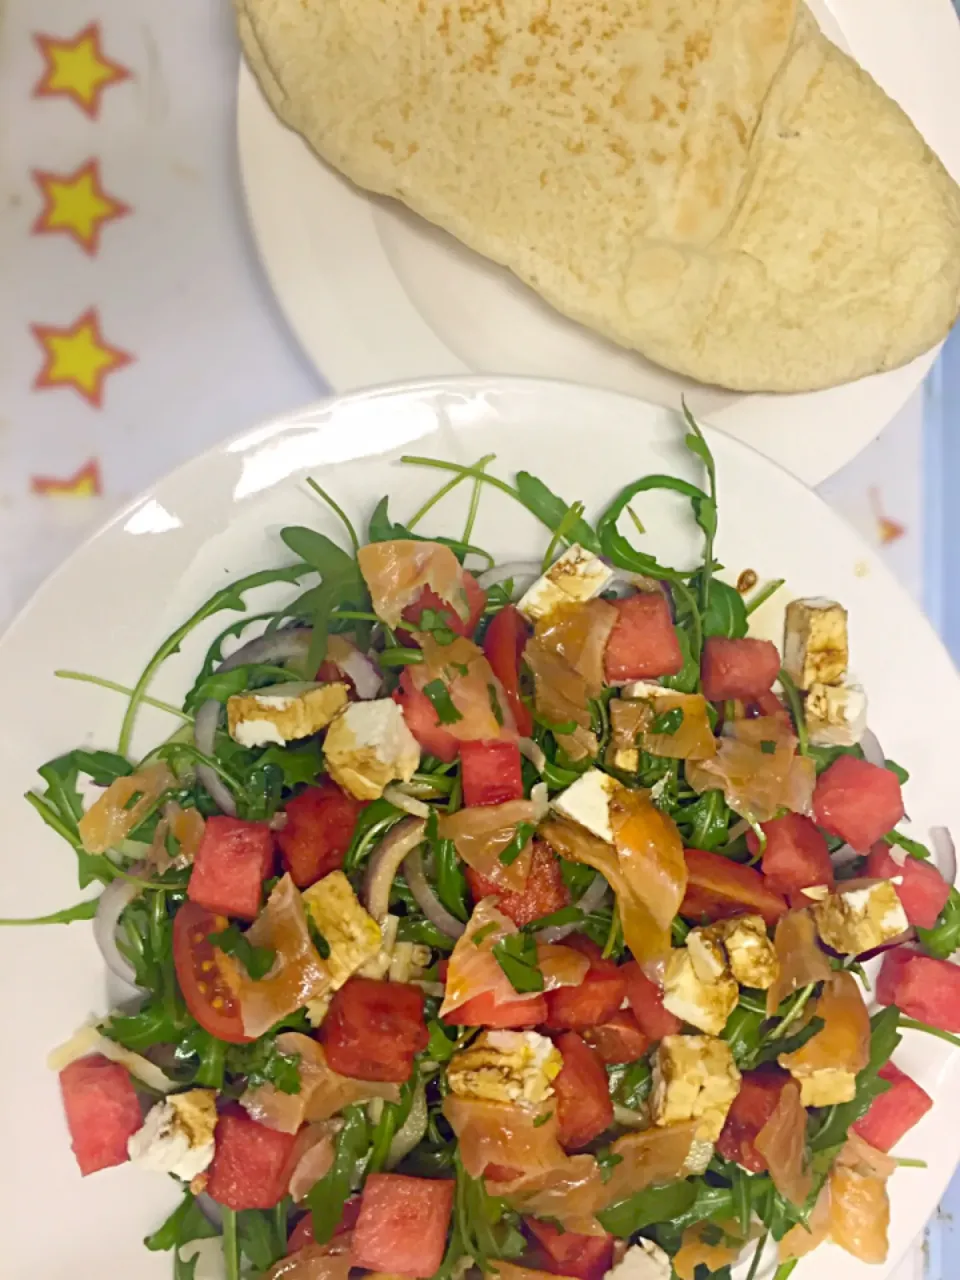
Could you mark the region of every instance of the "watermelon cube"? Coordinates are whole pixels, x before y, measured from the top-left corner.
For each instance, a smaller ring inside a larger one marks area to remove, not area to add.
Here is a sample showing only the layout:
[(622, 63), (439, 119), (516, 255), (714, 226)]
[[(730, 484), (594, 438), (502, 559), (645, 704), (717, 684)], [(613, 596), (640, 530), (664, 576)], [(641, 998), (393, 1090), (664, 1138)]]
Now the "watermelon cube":
[(267, 1209), (275, 1207), (286, 1195), (290, 1172), (290, 1160), (297, 1135), (284, 1133), (261, 1124), (249, 1117), (239, 1106), (233, 1105), (221, 1112), (215, 1132), (215, 1156), (209, 1168), (206, 1190), (212, 1199), (232, 1210)]
[(600, 948), (587, 937), (575, 934), (566, 939), (566, 945), (587, 955), (590, 960), (590, 967), (579, 985), (562, 987), (546, 992), (547, 1012), (545, 1023), (550, 1030), (584, 1030), (606, 1021), (620, 1009), (626, 994), (626, 982), (622, 970), (609, 960), (602, 959)]
[[(761, 862), (762, 872), (767, 886), (779, 894), (786, 896), (815, 885), (834, 886), (834, 873), (826, 840), (812, 820), (800, 814), (790, 813), (760, 825), (767, 839)], [(759, 851), (759, 842), (753, 831), (747, 833), (747, 844), (752, 855), (756, 856)]]
[(400, 705), (407, 726), (424, 751), (447, 763), (453, 762), (457, 757), (459, 742), (441, 723), (438, 714), (429, 697), (414, 685), (409, 668), (405, 668), (401, 675), (399, 686), (391, 696)]
[(933, 864), (908, 855), (902, 867), (893, 857), (887, 844), (879, 842), (873, 846), (866, 864), (865, 873), (869, 878), (898, 879), (896, 891), (910, 924), (927, 929), (933, 928), (950, 895), (950, 886)]
[(128, 1160), (128, 1141), (143, 1125), (141, 1106), (127, 1070), (98, 1053), (76, 1060), (60, 1072), (59, 1080), (72, 1148), (83, 1176), (124, 1163)]
[(207, 820), (203, 838), (196, 854), (186, 894), (190, 900), (216, 913), (251, 920), (257, 916), (261, 903), (263, 881), (272, 874), (274, 862), (274, 846), (273, 835), (267, 823), (246, 821), (226, 816), (213, 816)]
[(889, 770), (850, 755), (843, 755), (818, 777), (813, 799), (816, 822), (829, 833), (842, 839), (858, 852), (865, 853), (904, 817), (904, 807), (899, 779)]
[(613, 1107), (609, 1092), (607, 1075), (599, 1055), (575, 1031), (567, 1031), (556, 1038), (556, 1046), (563, 1056), (563, 1067), (553, 1083), (557, 1104), (559, 1142), (569, 1151), (581, 1148), (604, 1132), (613, 1122)]
[(710, 701), (717, 702), (729, 699), (753, 701), (770, 692), (781, 666), (780, 654), (771, 641), (751, 638), (731, 638), (712, 636), (706, 639), (701, 659), (701, 682), (703, 695)]
[(361, 1079), (403, 1083), (411, 1076), (414, 1056), (426, 1047), (429, 1038), (424, 1019), (424, 995), (418, 986), (353, 976), (335, 993), (319, 1033), (330, 1068), (343, 1075)]
[(543, 1023), (547, 1014), (546, 1000), (543, 995), (535, 995), (521, 999), (496, 1002), (494, 993), (487, 991), (468, 1000), (445, 1016), (444, 1020), (452, 1025), (477, 1026), (499, 1029), (517, 1029), (534, 1027)]
[(723, 1129), (717, 1142), (717, 1151), (726, 1159), (737, 1163), (752, 1173), (769, 1172), (767, 1160), (755, 1145), (756, 1139), (777, 1108), (784, 1085), (790, 1081), (789, 1073), (774, 1065), (769, 1064), (743, 1074), (739, 1091), (727, 1115)]
[(641, 1028), (634, 1014), (628, 1009), (620, 1009), (612, 1017), (601, 1023), (583, 1031), (583, 1037), (606, 1065), (610, 1065), (634, 1062), (645, 1054), (650, 1044), (650, 1039)]
[(660, 1041), (664, 1036), (678, 1034), (682, 1028), (681, 1020), (664, 1008), (662, 989), (645, 975), (636, 961), (631, 961), (620, 967), (620, 972), (625, 980), (627, 1001), (642, 1031), (654, 1042)]
[(286, 824), (276, 835), (283, 862), (299, 889), (306, 888), (341, 866), (352, 839), (356, 823), (365, 805), (345, 792), (331, 779), (325, 779), (318, 785), (308, 787), (285, 806)]
[(895, 1005), (907, 1016), (952, 1033), (960, 1033), (960, 967), (947, 961), (933, 958), (903, 947), (898, 947), (886, 953), (877, 983), (876, 992), (879, 1004)]
[(877, 1150), (888, 1152), (908, 1131), (914, 1127), (933, 1106), (933, 1099), (913, 1080), (892, 1063), (888, 1063), (879, 1070), (879, 1077), (892, 1085), (887, 1091), (875, 1098), (866, 1114), (852, 1126), (854, 1131), (865, 1141)]
[(463, 798), (465, 806), (496, 805), (523, 798), (522, 759), (516, 742), (495, 740), (491, 741), (467, 741), (460, 744)]
[(578, 1278), (578, 1280), (600, 1280), (613, 1266), (614, 1240), (610, 1234), (587, 1235), (565, 1230), (558, 1224), (530, 1217), (524, 1217), (524, 1226), (534, 1243), (533, 1267), (554, 1274)]
[(527, 881), (522, 890), (505, 892), (497, 885), (472, 868), (465, 866), (464, 871), (475, 903), (490, 895), (496, 897), (498, 908), (518, 925), (522, 926), (569, 905), (569, 893), (563, 878), (560, 862), (554, 853), (544, 842), (535, 840)]
[(438, 1270), (443, 1259), (454, 1197), (454, 1182), (450, 1179), (431, 1179), (394, 1174), (375, 1173), (368, 1176), (362, 1195), (360, 1212), (353, 1233), (351, 1264), (356, 1267), (426, 1280)]
[(613, 602), (619, 616), (610, 634), (604, 654), (604, 672), (608, 682), (626, 682), (676, 674), (682, 669), (683, 659), (667, 599), (659, 591), (639, 594)]

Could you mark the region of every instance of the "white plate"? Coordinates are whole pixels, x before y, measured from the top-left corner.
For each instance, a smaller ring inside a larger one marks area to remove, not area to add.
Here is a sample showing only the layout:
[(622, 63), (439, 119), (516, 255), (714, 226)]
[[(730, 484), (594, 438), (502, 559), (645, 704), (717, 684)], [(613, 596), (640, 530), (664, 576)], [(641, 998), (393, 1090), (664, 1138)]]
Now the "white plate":
[[(749, 443), (810, 484), (818, 484), (849, 461), (890, 421), (928, 371), (936, 353), (928, 353), (905, 368), (828, 391), (796, 396), (743, 396), (694, 384), (618, 347), (557, 314), (504, 269), (490, 263), (394, 202), (365, 195), (319, 161), (305, 143), (276, 119), (245, 66), (240, 73), (238, 125), (241, 172), (255, 238), (276, 298), (308, 357), (337, 392), (403, 378), (481, 372), (561, 377), (627, 392), (673, 408), (685, 391), (694, 409), (713, 424)], [(960, 170), (960, 28), (950, 0), (813, 0), (812, 6), (828, 35), (849, 49), (913, 118), (956, 178)]]
[[(442, 480), (438, 473), (396, 465), (397, 453), (408, 450), (467, 461), (496, 450), (500, 475), (530, 467), (570, 501), (582, 498), (593, 515), (627, 479), (655, 470), (698, 478), (674, 414), (613, 393), (517, 379), (466, 378), (351, 396), (254, 431), (181, 468), (122, 513), (50, 579), (0, 643), (0, 695), (5, 727), (0, 743), (0, 807), (4, 821), (0, 916), (43, 913), (78, 900), (72, 855), (20, 797), (35, 781), (36, 765), (80, 743), (114, 746), (123, 700), (98, 688), (55, 680), (55, 668), (78, 668), (130, 685), (154, 647), (220, 585), (256, 568), (290, 561), (277, 533), (285, 523), (309, 523), (338, 537), (341, 530), (301, 482), (314, 473), (359, 521), (385, 492), (398, 519), (408, 515)], [(80, 1181), (69, 1147), (54, 1077), (43, 1068), (47, 1051), (112, 1000), (89, 924), (0, 932), (0, 1130), (4, 1144), (0, 1183), (4, 1229), (1, 1274), (15, 1280), (76, 1280), (77, 1275), (168, 1279), (170, 1258), (146, 1254), (139, 1243), (178, 1199), (171, 1181), (123, 1166)], [(719, 555), (733, 573), (750, 566), (763, 578), (785, 575), (792, 593), (835, 595), (850, 608), (853, 660), (872, 700), (871, 720), (889, 752), (913, 771), (906, 798), (917, 827), (960, 822), (954, 739), (960, 716), (960, 682), (933, 631), (870, 549), (815, 496), (794, 479), (739, 443), (713, 432), (720, 487)], [(910, 1035), (897, 1058), (937, 1099), (936, 1110), (905, 1141), (903, 1154), (925, 1159), (929, 1168), (898, 1172), (893, 1179), (892, 1259), (899, 1257), (933, 1210), (958, 1157), (960, 1058), (939, 1041)], [(502, 494), (487, 491), (474, 537), (502, 559), (544, 552), (544, 529)], [(651, 549), (676, 564), (690, 563), (699, 550), (688, 508), (673, 496), (641, 504)], [(164, 669), (154, 691), (159, 698), (179, 699), (191, 683), (208, 640), (230, 619), (213, 618)], [(882, 1280), (883, 1272), (825, 1249), (797, 1272), (798, 1280)], [(454, 491), (425, 523), (427, 533), (459, 529), (467, 495)], [(140, 722), (136, 746), (146, 750), (172, 728), (163, 713), (147, 712)]]

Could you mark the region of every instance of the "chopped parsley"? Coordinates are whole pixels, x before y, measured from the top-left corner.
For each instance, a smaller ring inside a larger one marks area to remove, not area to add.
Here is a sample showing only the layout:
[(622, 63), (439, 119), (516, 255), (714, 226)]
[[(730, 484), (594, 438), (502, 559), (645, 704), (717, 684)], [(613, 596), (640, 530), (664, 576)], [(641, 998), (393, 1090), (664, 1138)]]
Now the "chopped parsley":
[(520, 855), (533, 835), (536, 828), (535, 824), (530, 822), (521, 822), (517, 824), (514, 836), (510, 842), (501, 852), (499, 856), (500, 863), (505, 866), (511, 865)]
[(675, 735), (684, 721), (684, 713), (681, 707), (675, 707), (656, 716), (650, 726), (650, 732), (657, 735), (670, 736)]
[(235, 957), (255, 982), (263, 979), (273, 966), (276, 960), (276, 952), (269, 948), (252, 945), (236, 924), (231, 924), (223, 931), (208, 935), (208, 940), (221, 952)]
[(507, 936), (498, 941), (492, 949), (492, 954), (515, 990), (521, 995), (544, 991), (544, 979), (542, 973), (537, 966), (537, 952), (536, 943), (531, 934), (518, 932)]
[(452, 724), (460, 721), (463, 717), (453, 702), (449, 691), (440, 679), (435, 679), (424, 686), (423, 691), (430, 700), (441, 724)]

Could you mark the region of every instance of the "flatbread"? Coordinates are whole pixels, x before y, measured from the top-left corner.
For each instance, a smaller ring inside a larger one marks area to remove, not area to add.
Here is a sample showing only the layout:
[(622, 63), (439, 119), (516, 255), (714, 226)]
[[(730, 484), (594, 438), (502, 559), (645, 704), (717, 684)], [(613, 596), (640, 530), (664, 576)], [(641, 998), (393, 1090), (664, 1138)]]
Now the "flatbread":
[(238, 0), (240, 34), (252, 67), (276, 112), (331, 164), (363, 188), (397, 198), (474, 249), (509, 268), (561, 312), (681, 374), (736, 390), (807, 391), (901, 365), (943, 339), (960, 310), (960, 191), (909, 120), (861, 68), (826, 39), (800, 0)]

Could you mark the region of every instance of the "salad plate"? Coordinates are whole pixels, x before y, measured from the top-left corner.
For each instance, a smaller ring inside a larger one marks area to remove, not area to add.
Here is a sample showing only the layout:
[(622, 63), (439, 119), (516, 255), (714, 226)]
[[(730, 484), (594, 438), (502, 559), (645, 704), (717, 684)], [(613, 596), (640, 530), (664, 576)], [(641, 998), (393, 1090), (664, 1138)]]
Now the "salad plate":
[[(0, 642), (0, 686), (6, 726), (0, 745), (5, 854), (0, 913), (5, 922), (53, 913), (93, 893), (77, 887), (77, 858), (23, 795), (44, 792), (58, 771), (38, 780), (36, 768), (74, 750), (117, 751), (139, 760), (183, 724), (168, 709), (181, 707), (214, 638), (234, 621), (275, 611), (310, 586), (266, 572), (241, 599), (228, 589), (238, 579), (298, 562), (281, 530), (300, 525), (344, 544), (344, 525), (307, 482), (320, 485), (362, 531), (385, 494), (391, 520), (405, 522), (462, 468), (487, 457), (488, 472), (511, 488), (517, 472), (529, 472), (563, 500), (556, 521), (576, 501), (589, 527), (626, 484), (652, 474), (703, 487), (705, 456), (715, 459), (718, 523), (714, 551), (726, 584), (784, 584), (750, 614), (750, 636), (782, 641), (785, 607), (793, 600), (827, 597), (848, 610), (851, 670), (869, 698), (869, 724), (887, 756), (910, 770), (904, 793), (907, 837), (929, 842), (931, 829), (960, 824), (953, 735), (960, 718), (960, 685), (949, 658), (929, 625), (870, 548), (799, 481), (738, 441), (711, 431), (704, 447), (678, 411), (654, 407), (617, 393), (537, 380), (472, 376), (407, 384), (334, 399), (226, 442), (157, 483), (81, 548), (43, 587)], [(0, 928), (0, 1004), (7, 1048), (0, 1074), (0, 1129), (7, 1142), (0, 1182), (6, 1228), (4, 1272), (53, 1280), (113, 1272), (147, 1280), (171, 1275), (170, 1255), (142, 1246), (181, 1200), (177, 1183), (127, 1164), (81, 1180), (71, 1148), (56, 1076), (46, 1056), (92, 1018), (135, 1007), (134, 993), (107, 970), (88, 919), (73, 923)], [(892, 1212), (887, 1268), (892, 1268), (933, 1211), (956, 1162), (957, 1085), (960, 1056), (942, 1039), (906, 1030), (894, 1061), (926, 1090), (935, 1105), (893, 1153), (908, 1162), (889, 1183)], [(702, 562), (703, 536), (682, 485), (639, 491), (630, 502), (644, 532), (621, 521), (621, 530), (643, 553), (685, 575)], [(469, 540), (501, 564), (542, 559), (560, 543), (511, 493), (480, 481)], [(476, 474), (430, 505), (417, 533), (459, 539), (472, 504)], [(797, 1280), (816, 1273), (826, 1280), (877, 1280), (890, 1272), (825, 1245), (795, 1269)], [(166, 638), (168, 655), (152, 675), (146, 700), (122, 729), (129, 691)], [(202, 1257), (195, 1280), (218, 1274), (216, 1259)], [(399, 461), (409, 455), (433, 460), (430, 466)]]

